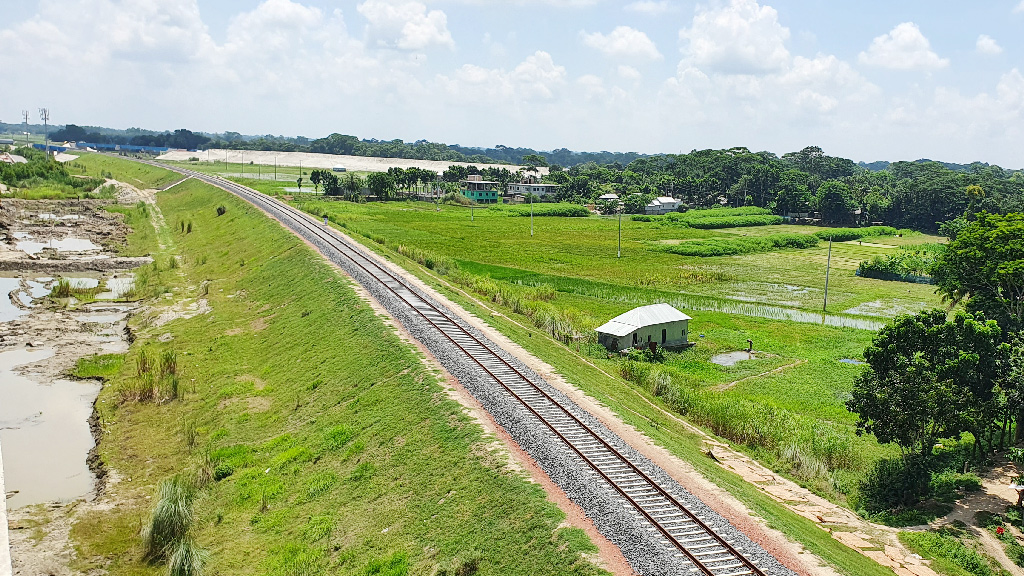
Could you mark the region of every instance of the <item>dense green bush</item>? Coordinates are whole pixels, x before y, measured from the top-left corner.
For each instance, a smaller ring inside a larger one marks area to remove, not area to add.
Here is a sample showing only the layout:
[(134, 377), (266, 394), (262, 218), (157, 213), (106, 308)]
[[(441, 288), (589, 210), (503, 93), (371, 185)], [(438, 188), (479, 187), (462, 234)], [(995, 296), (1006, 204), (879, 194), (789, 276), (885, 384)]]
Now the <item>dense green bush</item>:
[(715, 238), (688, 242), (663, 247), (662, 250), (685, 256), (709, 257), (767, 252), (788, 248), (799, 249), (813, 248), (818, 245), (819, 239), (813, 235), (801, 234), (774, 234), (760, 237)]
[(909, 457), (905, 459), (891, 458), (878, 460), (861, 481), (859, 487), (860, 505), (863, 509), (872, 514), (911, 506), (917, 503), (923, 495), (928, 493), (931, 474), (924, 462), (919, 458)]
[(894, 236), (899, 232), (896, 228), (888, 226), (869, 226), (861, 228), (828, 228), (815, 232), (814, 235), (823, 240), (831, 239), (836, 242), (850, 241), (875, 236)]
[(951, 503), (955, 501), (958, 497), (958, 491), (962, 490), (970, 492), (981, 490), (981, 482), (979, 477), (972, 473), (965, 474), (952, 471), (945, 471), (933, 474), (929, 485), (929, 489), (931, 497), (942, 502)]
[(649, 215), (632, 215), (631, 218), (632, 221), (645, 222), (651, 222), (655, 221), (660, 217)]
[(888, 280), (894, 280), (914, 282), (926, 282), (937, 258), (944, 250), (944, 246), (936, 244), (904, 249), (892, 254), (874, 256), (871, 260), (861, 262), (857, 270), (858, 276)]
[[(532, 207), (533, 216), (575, 217), (585, 217), (590, 216), (590, 212), (586, 207), (575, 204), (561, 203), (557, 204), (543, 203), (535, 203)], [(530, 204), (510, 205), (495, 204), (488, 209), (501, 212), (510, 216), (523, 217), (529, 217), (531, 213), (531, 208)]]
[(744, 207), (742, 208), (722, 208), (695, 210), (679, 213), (670, 213), (660, 217), (661, 221), (678, 226), (700, 229), (713, 229), (773, 225), (780, 224), (784, 221), (781, 216), (773, 215), (770, 210), (754, 207)]
[(689, 227), (699, 229), (716, 229), (742, 227), (777, 225), (783, 223), (783, 217), (775, 215), (751, 215), (749, 216), (737, 216), (714, 218), (704, 218), (685, 222)]

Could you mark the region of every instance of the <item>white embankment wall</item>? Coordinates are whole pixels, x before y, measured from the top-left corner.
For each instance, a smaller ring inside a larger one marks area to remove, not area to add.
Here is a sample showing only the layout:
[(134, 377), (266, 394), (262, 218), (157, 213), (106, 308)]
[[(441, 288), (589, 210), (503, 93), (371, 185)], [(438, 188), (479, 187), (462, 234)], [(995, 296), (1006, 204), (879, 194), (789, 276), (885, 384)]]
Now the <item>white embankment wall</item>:
[(6, 492), (4, 480), (3, 467), (2, 451), (0, 451), (0, 576), (11, 576), (13, 572), (11, 561), (8, 531), (8, 523), (6, 507)]

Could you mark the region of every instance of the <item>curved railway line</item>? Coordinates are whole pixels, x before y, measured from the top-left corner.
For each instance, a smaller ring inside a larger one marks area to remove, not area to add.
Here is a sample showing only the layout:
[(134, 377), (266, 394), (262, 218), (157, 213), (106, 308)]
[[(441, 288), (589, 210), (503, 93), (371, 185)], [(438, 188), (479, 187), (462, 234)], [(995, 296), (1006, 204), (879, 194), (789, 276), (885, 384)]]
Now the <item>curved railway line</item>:
[(367, 254), (363, 249), (301, 211), (254, 190), (230, 181), (190, 170), (152, 163), (218, 187), (238, 196), (276, 218), (294, 232), (316, 244), (334, 251), (377, 282), (445, 339), (453, 347), (530, 413), (535, 419), (587, 465), (595, 481), (602, 482), (630, 507), (640, 526), (659, 535), (658, 539), (678, 560), (680, 567), (672, 572), (710, 576), (766, 576), (765, 572), (726, 535), (722, 535), (701, 517), (704, 513), (692, 511), (666, 488), (603, 437), (556, 398), (497, 352), (496, 345), (474, 334), (448, 312)]

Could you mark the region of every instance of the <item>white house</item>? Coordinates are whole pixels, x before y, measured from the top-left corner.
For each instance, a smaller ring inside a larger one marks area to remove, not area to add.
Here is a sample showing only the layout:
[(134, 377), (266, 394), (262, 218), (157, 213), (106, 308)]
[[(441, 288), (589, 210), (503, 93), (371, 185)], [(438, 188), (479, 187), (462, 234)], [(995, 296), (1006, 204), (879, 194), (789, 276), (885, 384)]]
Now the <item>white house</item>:
[(606, 193), (608, 194), (601, 195), (598, 199), (598, 201), (615, 201), (619, 200), (619, 196), (614, 193)]
[(659, 215), (677, 211), (682, 201), (669, 197), (658, 197), (645, 207), (645, 213), (648, 215)]
[(511, 196), (520, 195), (532, 194), (539, 197), (544, 197), (550, 194), (556, 194), (561, 186), (555, 184), (532, 182), (521, 182), (519, 183), (509, 183), (507, 187), (507, 194)]
[(691, 318), (670, 305), (662, 303), (639, 307), (616, 317), (596, 329), (598, 336), (598, 342), (614, 353), (629, 347), (644, 347), (654, 342), (663, 347), (680, 347), (688, 345), (688, 322)]

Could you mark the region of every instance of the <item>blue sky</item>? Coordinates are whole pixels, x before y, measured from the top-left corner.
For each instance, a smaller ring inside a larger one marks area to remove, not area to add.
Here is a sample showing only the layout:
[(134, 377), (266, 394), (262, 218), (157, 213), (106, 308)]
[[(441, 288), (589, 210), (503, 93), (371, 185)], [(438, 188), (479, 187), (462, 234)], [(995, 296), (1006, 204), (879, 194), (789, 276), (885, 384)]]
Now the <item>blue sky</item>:
[(20, 110), (49, 106), (54, 122), (129, 127), (321, 136), (334, 131), (378, 138), (426, 139), (466, 145), (656, 152), (739, 146), (782, 153), (811, 145), (857, 160), (933, 158), (961, 162), (980, 160), (1021, 168), (1024, 139), (1024, 0), (969, 3), (940, 0), (846, 3), (790, 0), (631, 1), (587, 0), (357, 0), (39, 0), (7, 3), (0, 25), (0, 53), (5, 54), (5, 87), (0, 94), (0, 120), (18, 121)]

